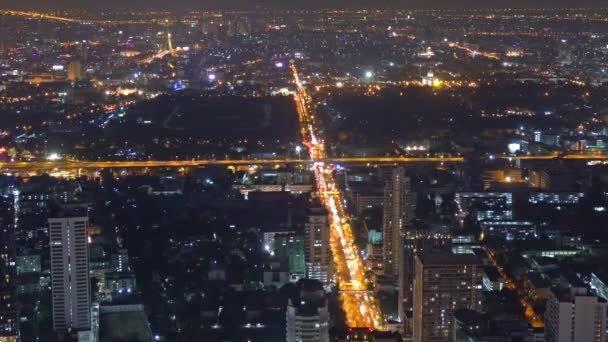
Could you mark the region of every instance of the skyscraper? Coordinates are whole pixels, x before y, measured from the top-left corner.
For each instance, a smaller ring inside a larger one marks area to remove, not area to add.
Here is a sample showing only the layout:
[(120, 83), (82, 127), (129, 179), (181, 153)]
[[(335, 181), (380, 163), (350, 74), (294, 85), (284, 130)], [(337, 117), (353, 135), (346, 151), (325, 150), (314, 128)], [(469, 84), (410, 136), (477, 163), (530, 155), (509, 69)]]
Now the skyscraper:
[(415, 269), (415, 256), (419, 254), (432, 252), (449, 251), (452, 245), (452, 235), (446, 232), (437, 232), (418, 230), (410, 230), (405, 233), (403, 248), (403, 258), (400, 263), (399, 268), (399, 308), (399, 318), (403, 320), (405, 315), (405, 311), (411, 311), (413, 303), (413, 285)]
[(315, 279), (325, 284), (329, 283), (333, 276), (333, 265), (330, 246), (330, 236), (327, 212), (324, 208), (311, 208), (308, 216), (308, 220), (305, 224), (305, 248), (306, 276), (311, 279)]
[(0, 341), (7, 342), (18, 341), (19, 337), (18, 320), (18, 312), (16, 302), (16, 293), (15, 280), (16, 274), (14, 229), (15, 231), (15, 215), (13, 202), (11, 197), (6, 198), (4, 196), (0, 202), (0, 304)]
[(53, 314), (53, 329), (59, 333), (89, 330), (91, 326), (90, 315), (90, 295), (88, 246), (87, 235), (88, 219), (85, 207), (65, 207), (55, 217), (49, 218), (52, 298)]
[(6, 31), (5, 28), (5, 17), (4, 15), (0, 15), (0, 56), (4, 56), (6, 47), (5, 44)]
[(410, 224), (413, 219), (415, 208), (415, 195), (411, 192), (410, 179), (404, 175), (404, 170), (401, 166), (392, 170), (391, 177), (387, 182), (384, 190), (383, 211), (383, 268), (385, 274), (396, 276), (399, 274), (399, 264), (402, 257), (403, 248), (402, 244), (404, 231), (404, 227)]
[(545, 320), (545, 341), (550, 342), (601, 342), (606, 341), (607, 309), (607, 305), (606, 301), (591, 294), (586, 287), (573, 287), (565, 291), (554, 290), (551, 296), (547, 301), (547, 308), (544, 316)]
[(300, 286), (300, 292), (299, 301), (294, 304), (290, 298), (286, 313), (286, 338), (287, 342), (329, 342), (329, 313), (324, 291), (320, 283), (306, 279), (299, 282)]
[(78, 81), (84, 78), (84, 75), (82, 63), (79, 61), (72, 61), (67, 65), (68, 79), (68, 80), (73, 82)]
[(454, 315), (454, 310), (459, 309), (466, 309), (479, 310), (481, 306), (482, 278), (482, 267), (476, 256), (471, 255), (444, 253), (426, 253), (416, 256), (415, 264), (414, 297), (413, 317), (414, 321), (414, 342), (452, 342)]

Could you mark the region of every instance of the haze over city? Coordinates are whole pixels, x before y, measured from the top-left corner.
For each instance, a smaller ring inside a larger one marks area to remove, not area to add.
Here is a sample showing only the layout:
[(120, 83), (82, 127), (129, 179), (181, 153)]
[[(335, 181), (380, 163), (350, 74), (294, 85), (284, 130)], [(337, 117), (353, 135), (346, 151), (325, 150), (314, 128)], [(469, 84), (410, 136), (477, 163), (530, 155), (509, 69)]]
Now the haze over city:
[(31, 0), (19, 2), (7, 0), (0, 0), (0, 7), (7, 8), (32, 9), (45, 9), (49, 10), (62, 9), (88, 9), (92, 10), (105, 9), (170, 9), (182, 11), (208, 9), (249, 9), (256, 8), (272, 10), (277, 9), (312, 9), (335, 8), (353, 9), (360, 8), (400, 8), (404, 9), (431, 8), (471, 9), (478, 8), (515, 8), (519, 7), (528, 8), (557, 7), (600, 7), (606, 4), (601, 0), (584, 0), (580, 1), (568, 0), (433, 0), (429, 1), (415, 0), (336, 0), (323, 1), (317, 0), (303, 2), (291, 0), (256, 0), (252, 1), (240, 0), (178, 0), (174, 1), (148, 0), (131, 0), (127, 1), (109, 0), (103, 2), (90, 0), (59, 0), (55, 1), (41, 0)]
[(123, 341), (350, 342), (606, 342), (608, 338), (608, 12), (602, 1), (420, 1), (294, 1), (290, 0), (168, 1), (0, 1), (0, 342), (37, 341), (119, 342)]

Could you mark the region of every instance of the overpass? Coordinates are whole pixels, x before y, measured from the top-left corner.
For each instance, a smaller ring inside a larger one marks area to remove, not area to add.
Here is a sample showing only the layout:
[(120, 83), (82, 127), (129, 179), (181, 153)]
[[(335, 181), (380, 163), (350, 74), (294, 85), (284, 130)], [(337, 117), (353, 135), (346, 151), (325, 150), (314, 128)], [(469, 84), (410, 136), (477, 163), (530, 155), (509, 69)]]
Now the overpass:
[[(90, 161), (81, 160), (35, 161), (0, 162), (0, 169), (5, 171), (10, 170), (16, 171), (66, 169), (93, 169), (116, 168), (158, 168), (167, 167), (171, 168), (188, 167), (221, 166), (265, 165), (310, 164), (323, 162), (330, 164), (344, 164), (377, 165), (419, 163), (460, 163), (464, 162), (464, 157), (406, 157), (394, 156), (390, 157), (380, 156), (370, 156), (368, 157), (330, 157), (314, 161), (309, 159), (227, 159), (223, 160), (215, 159), (171, 160), (127, 161)], [(498, 156), (494, 158), (528, 161), (553, 160), (579, 160), (583, 161), (600, 160), (608, 160), (608, 155), (585, 155), (581, 154), (561, 155), (550, 155), (526, 156)]]
[(0, 10), (0, 16), (12, 16), (59, 22), (68, 23), (88, 24), (111, 25), (141, 24), (153, 24), (157, 21), (153, 19), (148, 20), (142, 19), (127, 19), (123, 20), (105, 19), (92, 19), (78, 18), (55, 15), (49, 12), (30, 11), (22, 10)]
[[(313, 161), (309, 159), (228, 159), (224, 160), (212, 159), (201, 159), (197, 160), (160, 160), (138, 161), (90, 161), (68, 160), (50, 161), (0, 162), (0, 169), (21, 170), (41, 170), (64, 169), (92, 169), (115, 168), (149, 168), (172, 167), (191, 167), (214, 166), (262, 165), (305, 164), (312, 164), (319, 161)], [(443, 158), (439, 157), (347, 157), (343, 158), (329, 158), (322, 161), (328, 163), (361, 164), (421, 163), (426, 162), (432, 163), (451, 162), (463, 162), (463, 157), (447, 157)]]

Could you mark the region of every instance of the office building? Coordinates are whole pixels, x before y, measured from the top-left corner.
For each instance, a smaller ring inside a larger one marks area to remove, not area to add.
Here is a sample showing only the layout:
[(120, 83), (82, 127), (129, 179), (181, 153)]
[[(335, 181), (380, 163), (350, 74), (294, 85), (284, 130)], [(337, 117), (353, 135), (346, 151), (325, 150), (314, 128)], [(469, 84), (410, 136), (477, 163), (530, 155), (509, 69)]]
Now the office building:
[(304, 238), (302, 235), (295, 232), (287, 232), (283, 233), (278, 233), (274, 235), (273, 252), (275, 257), (282, 261), (286, 259), (291, 279), (294, 280), (305, 277), (306, 271), (306, 262), (304, 254), (305, 248)]
[(562, 205), (569, 205), (578, 204), (585, 195), (584, 193), (580, 192), (536, 192), (534, 193), (530, 193), (528, 201), (532, 204), (536, 204), (543, 203), (541, 204)]
[(20, 255), (16, 257), (16, 271), (18, 275), (25, 274), (33, 273), (37, 273), (41, 272), (41, 256), (36, 254), (32, 255)]
[(300, 295), (299, 302), (294, 303), (290, 298), (286, 313), (286, 342), (329, 342), (329, 313), (324, 291), (320, 282), (309, 280), (302, 280), (300, 284)]
[(482, 221), (480, 224), (484, 238), (497, 238), (504, 239), (508, 241), (517, 240), (523, 240), (536, 239), (538, 238), (536, 226), (533, 222), (525, 221), (504, 220), (500, 221)]
[(287, 309), (287, 326), (286, 330), (287, 338), (287, 342), (316, 342), (329, 341), (329, 331), (328, 327), (329, 323), (329, 312), (326, 304), (318, 307), (308, 306), (294, 306), (290, 299)]
[(366, 263), (368, 268), (374, 271), (381, 271), (383, 263), (383, 243), (382, 232), (377, 230), (372, 229), (368, 231), (368, 241), (366, 249), (367, 256)]
[(563, 42), (559, 45), (558, 52), (558, 60), (560, 65), (563, 66), (567, 66), (573, 64), (576, 58), (573, 46), (570, 45), (566, 43), (568, 42)]
[(481, 309), (482, 285), (482, 266), (475, 255), (444, 253), (426, 253), (416, 256), (415, 265), (414, 294), (414, 303), (413, 314), (414, 324), (413, 328), (414, 342), (452, 342), (453, 334), (454, 311), (458, 309), (466, 309), (477, 310)]
[(573, 172), (567, 169), (542, 169), (540, 170), (531, 170), (529, 177), (529, 183), (530, 187), (537, 188), (545, 192), (576, 192), (580, 186), (577, 183), (577, 175)]
[(15, 218), (13, 197), (3, 197), (0, 201), (0, 300), (0, 341), (11, 342), (19, 340), (18, 312), (16, 302), (16, 288), (15, 284), (16, 278), (15, 255)]
[(68, 79), (68, 80), (73, 82), (81, 80), (84, 78), (84, 73), (82, 63), (79, 61), (72, 61), (67, 65)]
[(384, 190), (383, 211), (383, 268), (385, 274), (396, 276), (399, 274), (399, 264), (402, 256), (404, 228), (410, 224), (414, 217), (416, 201), (415, 194), (411, 192), (410, 179), (404, 175), (404, 170), (401, 166), (392, 170), (390, 178), (387, 182)]
[(452, 246), (452, 235), (447, 232), (438, 232), (415, 230), (410, 230), (405, 233), (403, 248), (403, 258), (400, 263), (399, 268), (399, 308), (399, 317), (403, 322), (405, 315), (405, 311), (411, 311), (413, 304), (413, 285), (415, 266), (415, 256), (422, 253), (437, 252), (441, 251), (448, 252)]
[(504, 280), (498, 270), (493, 266), (485, 266), (483, 270), (483, 274), (482, 278), (483, 282), (483, 289), (488, 292), (495, 291), (502, 291), (504, 288)]
[(123, 272), (130, 271), (130, 268), (128, 252), (126, 249), (119, 249), (117, 253), (111, 255), (111, 265), (115, 272)]
[(361, 215), (364, 211), (376, 208), (381, 208), (383, 204), (384, 196), (383, 190), (382, 186), (374, 186), (377, 184), (369, 185), (365, 185), (353, 186), (350, 188), (351, 190), (353, 202), (357, 215)]
[(106, 272), (104, 278), (104, 286), (105, 290), (109, 293), (114, 296), (130, 295), (134, 293), (136, 289), (136, 279), (134, 273), (125, 271), (126, 272)]
[(606, 341), (607, 304), (605, 300), (589, 293), (587, 287), (571, 287), (570, 289), (562, 291), (558, 289), (553, 291), (547, 302), (547, 308), (545, 314), (545, 342), (602, 342)]
[(60, 333), (89, 330), (91, 326), (90, 317), (90, 294), (88, 244), (87, 237), (88, 218), (85, 207), (73, 207), (71, 208), (64, 208), (56, 215), (48, 220), (49, 224), (51, 268), (52, 301), (53, 313), (53, 327), (56, 332)]
[(605, 300), (608, 300), (608, 288), (607, 284), (608, 282), (606, 274), (602, 272), (592, 272), (589, 284), (594, 293), (598, 296)]
[(460, 219), (463, 220), (466, 216), (470, 215), (478, 221), (484, 221), (488, 220), (492, 221), (509, 220), (513, 220), (513, 194), (509, 192), (459, 192), (455, 194), (454, 202), (455, 201)]
[(305, 247), (306, 275), (308, 278), (317, 280), (327, 285), (333, 279), (333, 263), (330, 245), (330, 235), (327, 211), (323, 208), (318, 207), (310, 209), (308, 220), (305, 224)]

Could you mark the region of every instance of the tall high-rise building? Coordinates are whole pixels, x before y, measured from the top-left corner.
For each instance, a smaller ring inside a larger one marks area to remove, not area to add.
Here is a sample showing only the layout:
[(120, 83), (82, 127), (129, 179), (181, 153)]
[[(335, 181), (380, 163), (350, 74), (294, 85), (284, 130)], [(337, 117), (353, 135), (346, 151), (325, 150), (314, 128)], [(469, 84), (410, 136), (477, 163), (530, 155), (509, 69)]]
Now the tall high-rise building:
[(290, 298), (286, 313), (286, 342), (329, 342), (329, 313), (324, 291), (320, 283), (306, 279), (300, 281), (300, 296), (299, 301), (294, 303)]
[(411, 192), (410, 179), (404, 175), (404, 170), (401, 166), (392, 170), (391, 177), (387, 182), (384, 190), (383, 211), (383, 268), (385, 274), (390, 275), (397, 276), (399, 272), (399, 264), (402, 257), (403, 248), (402, 244), (405, 227), (409, 225), (414, 217), (415, 207), (416, 203), (415, 194)]
[(6, 47), (5, 44), (6, 31), (5, 26), (5, 17), (4, 15), (0, 15), (0, 56), (4, 56)]
[(433, 252), (446, 252), (450, 250), (452, 246), (452, 235), (447, 232), (440, 232), (417, 230), (408, 230), (405, 234), (403, 248), (403, 258), (399, 265), (399, 308), (399, 318), (403, 321), (405, 317), (405, 311), (411, 311), (413, 304), (413, 285), (415, 269), (415, 256), (419, 254)]
[(591, 294), (586, 287), (573, 287), (565, 291), (553, 291), (551, 296), (547, 301), (547, 307), (544, 318), (545, 322), (545, 341), (550, 342), (602, 342), (606, 341), (607, 313), (607, 305), (606, 301)]
[(413, 314), (414, 324), (413, 328), (414, 342), (452, 342), (454, 315), (454, 310), (459, 309), (466, 309), (477, 310), (481, 309), (482, 285), (482, 266), (477, 258), (472, 255), (445, 253), (426, 253), (416, 256), (415, 265), (414, 294), (414, 303)]
[(15, 211), (13, 201), (11, 197), (3, 197), (0, 201), (0, 341), (5, 342), (19, 341), (18, 315), (18, 311), (16, 303), (16, 288), (15, 284), (16, 270), (15, 254), (16, 255), (14, 231), (15, 231)]
[(324, 284), (329, 283), (333, 277), (333, 265), (330, 244), (330, 235), (327, 211), (323, 208), (318, 207), (316, 208), (311, 208), (308, 216), (308, 220), (305, 224), (305, 251), (306, 275), (308, 278), (318, 280)]
[(280, 260), (286, 260), (288, 264), (291, 279), (297, 279), (305, 277), (306, 273), (306, 260), (304, 254), (305, 247), (304, 236), (295, 232), (285, 232), (283, 233), (278, 233), (274, 235), (273, 250), (275, 256)]
[(572, 65), (576, 58), (575, 59), (574, 49), (571, 45), (566, 42), (563, 42), (559, 45), (558, 50), (558, 61), (561, 66), (567, 66)]
[(65, 207), (53, 217), (49, 219), (50, 250), (53, 317), (53, 329), (59, 333), (89, 330), (91, 326), (90, 313), (91, 304), (90, 294), (88, 244), (87, 230), (88, 224), (88, 218), (85, 207)]
[(81, 80), (84, 78), (84, 73), (82, 63), (79, 61), (73, 61), (69, 63), (68, 62), (67, 68), (68, 76), (68, 80), (73, 82)]

